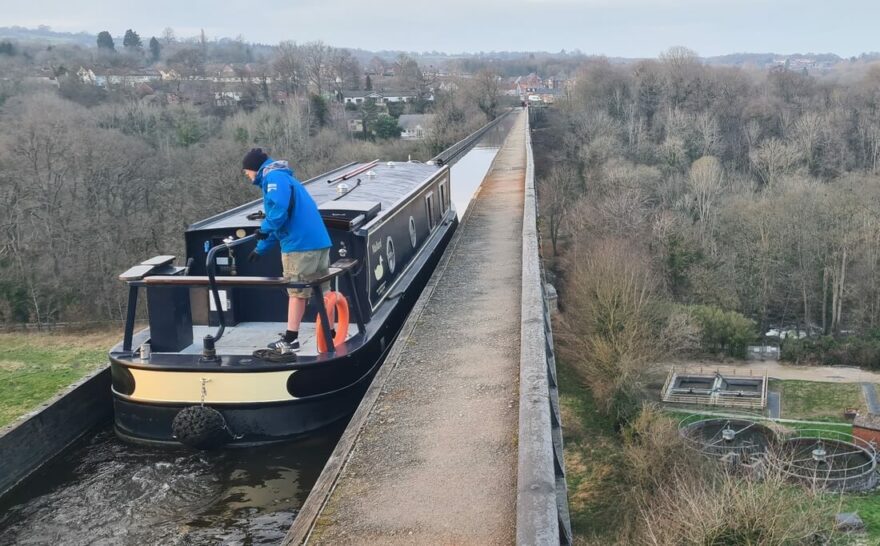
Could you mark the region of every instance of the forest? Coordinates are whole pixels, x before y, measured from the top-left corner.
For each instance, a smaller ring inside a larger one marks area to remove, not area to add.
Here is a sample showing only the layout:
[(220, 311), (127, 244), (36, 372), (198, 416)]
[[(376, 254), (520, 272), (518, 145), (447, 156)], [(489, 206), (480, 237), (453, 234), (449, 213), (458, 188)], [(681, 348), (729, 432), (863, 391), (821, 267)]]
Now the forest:
[(552, 141), (538, 160), (546, 167), (538, 190), (552, 270), (563, 287), (598, 252), (622, 253), (629, 268), (637, 267), (673, 315), (688, 307), (701, 309), (698, 313), (683, 313), (714, 349), (744, 356), (745, 346), (767, 332), (783, 336), (783, 354), (797, 361), (821, 349), (824, 362), (880, 366), (880, 284), (880, 66), (870, 64), (819, 76), (780, 67), (767, 71), (707, 66), (690, 50), (674, 47), (655, 59), (622, 66), (594, 59), (581, 66), (572, 95), (552, 110), (540, 111), (536, 138)]
[[(361, 107), (365, 125), (408, 112), (435, 114), (432, 131), (425, 140), (403, 141), (376, 132), (352, 133), (346, 124), (349, 111), (325, 86), (340, 85), (344, 77), (353, 79), (343, 85), (364, 87), (363, 68), (350, 52), (320, 43), (253, 46), (235, 41), (179, 41), (167, 36), (153, 53), (128, 33), (124, 45), (98, 47), (6, 45), (0, 55), (0, 180), (0, 324), (52, 324), (120, 320), (125, 312), (124, 291), (116, 276), (134, 264), (157, 254), (183, 254), (183, 231), (190, 223), (261, 196), (241, 175), (241, 158), (250, 147), (261, 146), (277, 158), (288, 159), (301, 181), (354, 160), (427, 160), (495, 116), (498, 90), (493, 78), (473, 78), (445, 91), (436, 88), (431, 101), (417, 100), (385, 115), (370, 101)], [(217, 96), (216, 84), (208, 82), (201, 90), (184, 89), (195, 84), (187, 77), (153, 86), (170, 97), (185, 96), (194, 100), (168, 101), (149, 100), (140, 86), (101, 87), (84, 82), (75, 73), (80, 63), (93, 67), (148, 66), (154, 53), (162, 66), (196, 75), (213, 63), (253, 61), (238, 85), (245, 99), (233, 107), (197, 98)], [(437, 83), (413, 60), (402, 55), (387, 64), (398, 66), (389, 84), (411, 90), (419, 97)], [(26, 76), (49, 66), (58, 86), (48, 86)]]
[(690, 50), (674, 47), (655, 59), (620, 65), (601, 60), (587, 60), (579, 70), (575, 87), (553, 108), (534, 108), (530, 113), (537, 182), (540, 230), (547, 276), (559, 292), (559, 311), (553, 322), (569, 504), (576, 544), (833, 544), (850, 542), (834, 525), (834, 514), (855, 509), (846, 495), (822, 495), (817, 488), (791, 485), (772, 467), (762, 469), (759, 481), (737, 464), (713, 464), (691, 447), (678, 428), (683, 414), (656, 404), (668, 363), (742, 359), (752, 344), (782, 342), (782, 359), (880, 368), (878, 265), (880, 250), (880, 66), (861, 65), (817, 75), (781, 66), (768, 70), (708, 66)]

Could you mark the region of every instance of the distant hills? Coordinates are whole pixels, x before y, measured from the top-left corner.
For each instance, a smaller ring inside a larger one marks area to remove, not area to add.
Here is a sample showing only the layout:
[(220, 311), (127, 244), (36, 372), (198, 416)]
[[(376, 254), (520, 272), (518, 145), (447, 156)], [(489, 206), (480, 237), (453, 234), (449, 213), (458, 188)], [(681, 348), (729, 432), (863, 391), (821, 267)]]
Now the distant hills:
[(35, 41), (54, 43), (71, 43), (86, 46), (96, 46), (96, 35), (85, 32), (74, 33), (53, 31), (49, 26), (41, 26), (34, 29), (30, 29), (23, 27), (13, 26), (11, 27), (0, 27), (0, 39), (12, 40), (24, 42)]
[[(769, 52), (767, 53), (736, 53), (717, 56), (705, 57), (704, 61), (711, 65), (751, 67), (764, 68), (783, 65), (793, 68), (828, 68), (838, 63), (851, 60), (832, 53), (780, 54)], [(96, 47), (96, 35), (86, 32), (71, 33), (54, 31), (49, 26), (41, 26), (33, 29), (17, 26), (0, 27), (0, 40), (11, 40), (21, 42), (41, 42), (55, 44), (66, 43), (89, 47)], [(446, 53), (442, 52), (404, 52), (412, 56), (419, 58), (424, 62), (448, 60), (454, 58), (472, 58), (489, 57), (501, 60), (519, 59), (531, 56), (547, 58), (569, 57), (584, 55), (579, 50), (563, 51), (557, 52), (517, 52), (501, 51)], [(381, 51), (373, 52), (356, 48), (349, 48), (357, 57), (366, 59), (374, 55), (384, 58), (392, 58), (404, 51)], [(880, 52), (862, 53), (857, 59), (863, 61), (880, 60)], [(608, 59), (613, 63), (628, 63), (642, 59), (614, 57)]]
[(815, 54), (811, 53), (805, 54), (794, 54), (784, 55), (773, 53), (735, 53), (705, 58), (707, 63), (715, 65), (720, 65), (741, 66), (746, 65), (763, 66), (775, 63), (780, 60), (797, 60), (808, 59), (816, 62), (827, 63), (835, 63), (845, 60), (838, 55), (831, 53), (827, 53)]

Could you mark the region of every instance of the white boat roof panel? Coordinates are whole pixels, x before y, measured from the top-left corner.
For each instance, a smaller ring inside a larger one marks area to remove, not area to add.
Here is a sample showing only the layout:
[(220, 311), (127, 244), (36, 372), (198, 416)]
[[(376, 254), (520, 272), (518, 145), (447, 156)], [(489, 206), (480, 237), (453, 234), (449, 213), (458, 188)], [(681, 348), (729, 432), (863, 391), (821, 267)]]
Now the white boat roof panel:
[[(361, 173), (356, 175), (347, 180), (328, 183), (328, 181), (366, 166), (371, 162), (352, 163), (304, 182), (305, 187), (319, 206), (326, 208), (329, 203), (335, 201), (341, 204), (348, 201), (357, 202), (372, 202), (381, 204), (380, 216), (394, 209), (398, 202), (424, 183), (441, 169), (441, 167), (418, 162), (380, 162)], [(254, 227), (260, 225), (260, 220), (248, 220), (247, 216), (262, 209), (262, 198), (193, 224), (186, 231), (220, 230), (243, 227)], [(348, 192), (341, 196), (337, 187), (341, 183), (348, 185)]]

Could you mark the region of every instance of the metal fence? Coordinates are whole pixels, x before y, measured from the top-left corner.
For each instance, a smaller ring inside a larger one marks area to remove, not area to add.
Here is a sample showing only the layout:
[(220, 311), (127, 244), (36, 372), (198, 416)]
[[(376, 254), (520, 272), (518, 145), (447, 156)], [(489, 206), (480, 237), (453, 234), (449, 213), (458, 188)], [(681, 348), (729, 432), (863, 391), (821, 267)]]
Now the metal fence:
[(518, 478), (517, 503), (517, 545), (546, 544), (571, 544), (572, 539), (563, 453), (563, 445), (550, 312), (544, 289), (544, 277), (540, 257), (537, 224), (537, 205), (534, 175), (534, 165), (528, 117), (525, 126), (527, 162), (523, 221), (522, 296)]

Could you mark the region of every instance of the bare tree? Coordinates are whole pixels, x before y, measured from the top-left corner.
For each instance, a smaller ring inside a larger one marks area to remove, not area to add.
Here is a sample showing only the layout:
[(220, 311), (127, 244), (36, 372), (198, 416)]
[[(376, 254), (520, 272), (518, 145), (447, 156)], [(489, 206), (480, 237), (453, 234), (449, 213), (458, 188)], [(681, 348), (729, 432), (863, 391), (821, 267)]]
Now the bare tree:
[(552, 170), (549, 174), (539, 185), (539, 193), (538, 200), (542, 218), (546, 222), (548, 233), (550, 238), (554, 256), (559, 255), (559, 245), (565, 223), (569, 212), (575, 203), (579, 182), (577, 174), (573, 169), (564, 167)]
[(477, 73), (468, 82), (468, 91), (471, 95), (473, 101), (485, 115), (488, 120), (494, 120), (497, 114), (501, 92), (500, 89), (500, 76), (495, 72), (488, 69), (484, 69)]
[(302, 52), (295, 42), (289, 41), (282, 41), (278, 46), (275, 57), (271, 63), (278, 77), (283, 83), (285, 92), (289, 94), (296, 94), (302, 90), (307, 84), (306, 67)]
[(700, 238), (705, 247), (712, 247), (710, 240), (716, 214), (716, 207), (725, 187), (724, 174), (720, 161), (715, 156), (704, 156), (694, 162), (691, 166), (688, 178), (688, 184), (690, 195), (693, 200), (693, 207), (700, 226)]
[(340, 94), (345, 90), (358, 89), (360, 86), (362, 69), (360, 64), (357, 59), (353, 56), (349, 50), (345, 49), (334, 48), (331, 52), (329, 61), (330, 73), (336, 93)]
[(764, 185), (770, 187), (779, 182), (782, 176), (792, 171), (802, 157), (800, 152), (796, 147), (777, 138), (769, 138), (763, 142), (751, 153), (750, 158), (752, 164)]
[(315, 93), (321, 97), (326, 89), (327, 76), (328, 72), (329, 48), (322, 42), (316, 41), (304, 44), (300, 49), (305, 70), (309, 83), (313, 86)]

